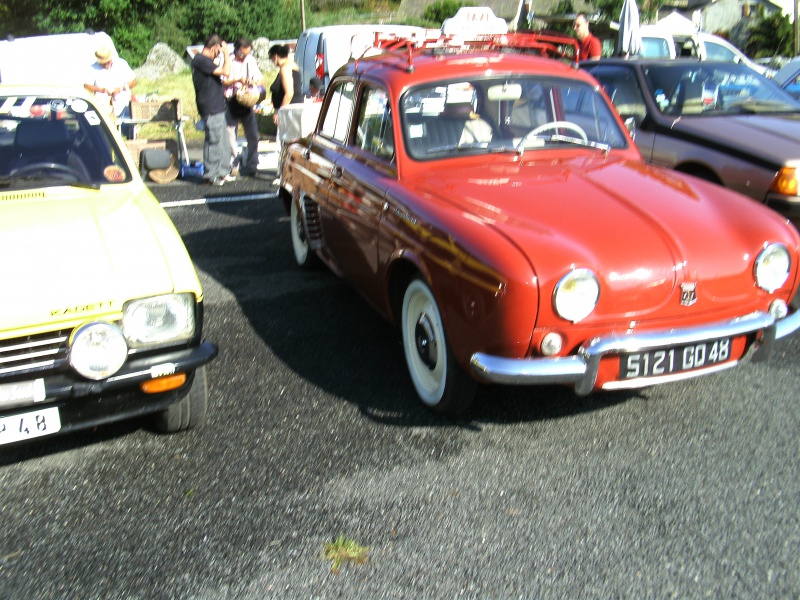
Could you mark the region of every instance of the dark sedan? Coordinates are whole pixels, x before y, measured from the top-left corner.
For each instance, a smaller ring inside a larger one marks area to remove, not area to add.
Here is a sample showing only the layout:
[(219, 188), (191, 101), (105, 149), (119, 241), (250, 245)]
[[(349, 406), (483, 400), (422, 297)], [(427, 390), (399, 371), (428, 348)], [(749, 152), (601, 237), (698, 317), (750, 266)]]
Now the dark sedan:
[(739, 64), (688, 60), (645, 60), (603, 59), (582, 64), (601, 84), (624, 119), (633, 119), (635, 140), (645, 159), (652, 164), (673, 168), (729, 187), (771, 207), (792, 219), (800, 218), (800, 200), (797, 169), (800, 164), (800, 103), (772, 81)]

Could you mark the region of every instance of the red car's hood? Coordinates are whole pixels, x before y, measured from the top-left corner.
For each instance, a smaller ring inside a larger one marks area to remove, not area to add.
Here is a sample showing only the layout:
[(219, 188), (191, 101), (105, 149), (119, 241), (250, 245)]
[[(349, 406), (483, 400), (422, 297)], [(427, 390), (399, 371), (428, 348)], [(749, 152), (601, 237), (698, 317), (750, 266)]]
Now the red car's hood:
[[(670, 314), (673, 303), (663, 307), (679, 292), (681, 282), (702, 282), (696, 293), (714, 300), (704, 306), (745, 300), (753, 285), (752, 267), (753, 255), (765, 241), (785, 238), (784, 224), (778, 215), (755, 205), (753, 201), (717, 186), (635, 162), (598, 156), (489, 166), (476, 164), (465, 178), (463, 166), (452, 172), (437, 170), (410, 183), (426, 196), (457, 205), (460, 214), (471, 213), (513, 241), (534, 268), (542, 294), (550, 295), (557, 280), (572, 268), (591, 268), (601, 280), (601, 298), (595, 314), (598, 318), (635, 318), (658, 310), (660, 315)], [(737, 210), (746, 203), (751, 210)], [(674, 302), (676, 315), (680, 302)]]
[(721, 144), (727, 149), (731, 149), (771, 160), (778, 166), (784, 165), (787, 161), (800, 160), (800, 112), (780, 115), (753, 114), (745, 115), (707, 115), (682, 117), (673, 124), (672, 130)]

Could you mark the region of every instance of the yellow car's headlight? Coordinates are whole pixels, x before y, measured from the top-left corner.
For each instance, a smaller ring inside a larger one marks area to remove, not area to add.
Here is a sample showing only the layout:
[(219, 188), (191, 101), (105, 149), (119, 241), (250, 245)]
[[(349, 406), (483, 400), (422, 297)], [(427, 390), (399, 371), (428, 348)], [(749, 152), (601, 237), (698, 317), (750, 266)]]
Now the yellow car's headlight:
[(104, 322), (91, 322), (83, 325), (74, 330), (69, 340), (69, 363), (77, 372), (88, 379), (97, 380), (106, 378), (117, 372), (125, 362), (128, 354), (128, 347), (121, 331), (116, 325)]
[(130, 301), (123, 307), (122, 330), (129, 346), (135, 349), (139, 348), (166, 345), (191, 339), (195, 332), (195, 298), (194, 294), (171, 294)]

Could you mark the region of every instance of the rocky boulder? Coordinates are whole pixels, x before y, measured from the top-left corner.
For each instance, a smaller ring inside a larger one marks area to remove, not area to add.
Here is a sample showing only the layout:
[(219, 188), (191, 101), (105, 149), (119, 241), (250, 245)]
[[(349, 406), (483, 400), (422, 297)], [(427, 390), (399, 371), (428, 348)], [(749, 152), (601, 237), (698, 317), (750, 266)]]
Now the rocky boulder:
[(269, 60), (268, 51), (272, 44), (268, 38), (262, 37), (253, 40), (252, 53), (255, 57), (260, 69), (264, 75), (266, 79), (270, 79), (267, 76), (275, 72), (278, 68)]
[(154, 80), (169, 74), (179, 73), (189, 69), (188, 65), (181, 57), (165, 43), (157, 43), (150, 51), (145, 62), (141, 67), (134, 69), (137, 79), (143, 79)]

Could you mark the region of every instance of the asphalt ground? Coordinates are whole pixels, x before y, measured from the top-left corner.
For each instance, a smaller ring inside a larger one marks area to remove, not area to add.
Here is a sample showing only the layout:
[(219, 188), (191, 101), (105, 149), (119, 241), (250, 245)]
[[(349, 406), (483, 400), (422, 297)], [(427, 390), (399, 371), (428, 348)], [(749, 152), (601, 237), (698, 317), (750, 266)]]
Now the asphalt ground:
[[(219, 344), (220, 356), (209, 365), (210, 413), (204, 427), (175, 436), (157, 435), (137, 421), (0, 450), (0, 597), (18, 599), (150, 599), (439, 598), (501, 599), (800, 598), (800, 404), (799, 335), (779, 341), (769, 359), (704, 378), (635, 391), (576, 397), (568, 387), (483, 387), (471, 412), (454, 422), (432, 414), (415, 399), (396, 331), (377, 316), (349, 285), (325, 270), (301, 271), (294, 265), (287, 217), (276, 199), (237, 200), (221, 196), (196, 202), (165, 204), (196, 264), (205, 292), (205, 336)], [(322, 553), (325, 546), (340, 535), (369, 548), (367, 564), (345, 563), (337, 575)], [(199, 188), (176, 182), (167, 188), (197, 199)]]
[[(168, 206), (178, 203), (206, 202), (204, 201), (220, 202), (232, 199), (243, 200), (262, 199), (273, 196), (277, 193), (277, 186), (274, 182), (277, 175), (276, 170), (272, 168), (260, 169), (254, 177), (240, 177), (219, 187), (208, 185), (202, 177), (196, 177), (178, 178), (171, 182), (163, 184), (156, 183), (148, 178), (145, 179), (147, 185), (160, 201)], [(202, 161), (202, 145), (195, 145), (188, 146), (189, 161)], [(269, 151), (275, 150), (270, 143)]]

